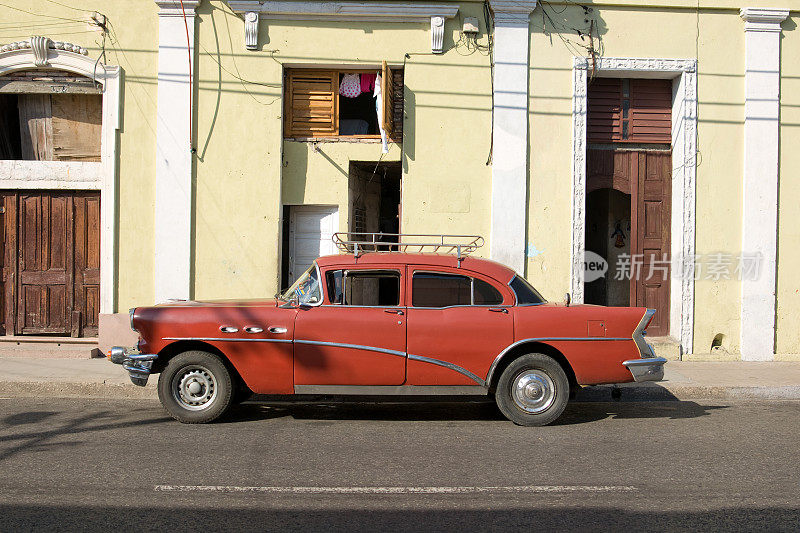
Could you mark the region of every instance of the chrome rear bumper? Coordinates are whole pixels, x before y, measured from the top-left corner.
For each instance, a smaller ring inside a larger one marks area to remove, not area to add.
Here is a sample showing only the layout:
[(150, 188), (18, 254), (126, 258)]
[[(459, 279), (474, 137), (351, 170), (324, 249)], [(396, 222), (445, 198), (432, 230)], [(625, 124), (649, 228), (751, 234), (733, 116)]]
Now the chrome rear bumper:
[(128, 371), (131, 380), (133, 384), (144, 387), (147, 383), (151, 370), (153, 362), (159, 356), (156, 354), (141, 354), (137, 348), (116, 347), (110, 349), (107, 358), (113, 363), (122, 365), (124, 369)]
[(665, 358), (659, 357), (636, 359), (624, 361), (623, 364), (631, 373), (635, 382), (650, 381), (659, 381), (663, 380), (664, 374), (664, 365), (667, 361)]

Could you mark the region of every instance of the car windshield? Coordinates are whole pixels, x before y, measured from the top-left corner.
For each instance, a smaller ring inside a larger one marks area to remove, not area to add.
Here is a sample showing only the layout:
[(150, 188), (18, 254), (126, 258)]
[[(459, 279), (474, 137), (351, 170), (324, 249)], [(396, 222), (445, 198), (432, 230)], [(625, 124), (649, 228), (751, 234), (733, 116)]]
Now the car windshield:
[(294, 284), (281, 295), (281, 299), (289, 301), (294, 298), (298, 298), (298, 303), (302, 305), (317, 305), (321, 300), (321, 291), (316, 264), (312, 264), (295, 282)]

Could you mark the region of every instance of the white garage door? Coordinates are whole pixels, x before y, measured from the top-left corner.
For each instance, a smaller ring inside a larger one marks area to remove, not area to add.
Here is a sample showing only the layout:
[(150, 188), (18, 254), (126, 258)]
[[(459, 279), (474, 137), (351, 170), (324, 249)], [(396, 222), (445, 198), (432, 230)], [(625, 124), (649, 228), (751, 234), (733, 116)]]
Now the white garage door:
[(338, 208), (334, 206), (303, 205), (303, 206), (290, 206), (289, 253), (289, 284), (293, 283), (312, 263), (318, 257), (337, 253), (332, 240), (332, 236), (338, 229)]

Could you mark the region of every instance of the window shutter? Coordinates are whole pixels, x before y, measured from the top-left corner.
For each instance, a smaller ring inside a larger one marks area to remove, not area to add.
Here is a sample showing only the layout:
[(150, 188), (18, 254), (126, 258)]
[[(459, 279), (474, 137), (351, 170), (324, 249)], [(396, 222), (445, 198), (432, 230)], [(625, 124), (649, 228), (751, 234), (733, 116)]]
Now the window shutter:
[(630, 140), (638, 142), (671, 143), (671, 118), (672, 96), (672, 85), (670, 80), (656, 79), (631, 79), (631, 131)]
[(596, 78), (591, 81), (588, 93), (588, 119), (587, 136), (588, 142), (610, 142), (622, 140), (621, 129), (621, 111), (622, 89), (621, 80), (612, 78)]
[(387, 65), (386, 61), (382, 62), (381, 80), (382, 84), (381, 89), (383, 101), (383, 126), (388, 136), (391, 135), (393, 131), (392, 114), (392, 81), (391, 72)]
[(334, 71), (318, 71), (297, 69), (288, 71), (285, 122), (286, 135), (292, 137), (332, 136), (338, 134), (338, 73)]
[(404, 70), (401, 68), (390, 69), (392, 76), (392, 100), (392, 139), (398, 142), (402, 142), (404, 110)]

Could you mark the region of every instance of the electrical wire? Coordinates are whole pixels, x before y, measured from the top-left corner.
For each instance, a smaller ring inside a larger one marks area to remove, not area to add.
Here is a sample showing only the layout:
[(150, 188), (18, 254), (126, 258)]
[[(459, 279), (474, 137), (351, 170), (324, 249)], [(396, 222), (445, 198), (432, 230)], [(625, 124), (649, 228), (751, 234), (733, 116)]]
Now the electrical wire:
[(31, 11), (1, 3), (0, 2), (0, 6), (13, 10), (36, 16), (36, 17), (49, 18), (60, 20), (75, 22), (87, 22), (84, 20), (69, 18), (61, 17), (53, 15), (49, 15), (36, 13)]
[(74, 10), (76, 11), (92, 13), (96, 11), (97, 10), (89, 10), (72, 6), (53, 0), (46, 0), (47, 2)]

